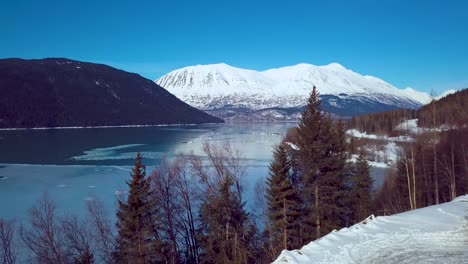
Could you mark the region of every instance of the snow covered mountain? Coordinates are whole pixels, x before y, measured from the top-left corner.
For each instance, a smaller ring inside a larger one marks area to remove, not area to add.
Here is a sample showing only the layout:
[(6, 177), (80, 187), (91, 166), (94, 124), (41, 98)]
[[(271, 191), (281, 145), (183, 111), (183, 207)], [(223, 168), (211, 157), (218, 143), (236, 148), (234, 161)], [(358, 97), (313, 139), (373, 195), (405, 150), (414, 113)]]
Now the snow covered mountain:
[(467, 263), (468, 257), (468, 194), (457, 198), (450, 202), (438, 205), (431, 206), (390, 216), (371, 217), (356, 225), (333, 232), (297, 250), (288, 251), (284, 250), (274, 263), (286, 263), (290, 264), (301, 263), (325, 263), (329, 264), (336, 263), (344, 264), (349, 263), (441, 263)]
[(213, 114), (225, 118), (237, 118), (240, 114), (244, 117), (282, 119), (295, 118), (307, 101), (313, 85), (316, 86), (322, 97), (325, 110), (340, 116), (349, 116), (404, 107), (409, 108), (417, 108), (429, 100), (429, 95), (411, 89), (401, 90), (375, 77), (361, 75), (346, 68), (337, 63), (333, 63), (323, 66), (317, 66), (309, 64), (302, 64), (263, 71), (257, 71), (238, 68), (223, 64), (202, 65), (192, 66), (173, 71), (157, 80), (155, 82), (189, 104)]

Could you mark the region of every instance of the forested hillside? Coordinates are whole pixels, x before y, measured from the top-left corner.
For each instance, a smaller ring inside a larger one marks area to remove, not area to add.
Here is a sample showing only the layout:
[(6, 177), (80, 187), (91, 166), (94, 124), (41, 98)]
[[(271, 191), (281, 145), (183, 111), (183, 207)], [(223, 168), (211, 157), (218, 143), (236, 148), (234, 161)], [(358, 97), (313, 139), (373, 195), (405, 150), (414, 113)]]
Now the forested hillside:
[(77, 126), (143, 125), (164, 124), (222, 122), (222, 120), (211, 116), (186, 104), (156, 84), (136, 74), (130, 73), (100, 64), (88, 63), (59, 58), (38, 60), (6, 59), (0, 60), (0, 123), (0, 128), (64, 127)]
[(422, 107), (417, 111), (418, 125), (422, 127), (437, 127), (445, 125), (451, 126), (455, 125), (459, 126), (468, 124), (468, 88), (464, 89), (433, 102)]
[(415, 111), (409, 110), (400, 110), (355, 117), (347, 122), (348, 128), (362, 131), (372, 134), (387, 135), (374, 140), (372, 135), (365, 138), (350, 138), (351, 151), (355, 152), (361, 149), (368, 149), (372, 145), (390, 144), (388, 140), (392, 139), (398, 151), (394, 169), (394, 173), (387, 175), (383, 185), (374, 198), (375, 214), (391, 214), (449, 201), (460, 195), (468, 193), (468, 88), (430, 103)]
[(347, 121), (347, 125), (348, 129), (357, 129), (360, 131), (375, 134), (386, 134), (388, 135), (395, 131), (396, 127), (405, 120), (418, 119), (418, 124), (420, 127), (435, 128), (445, 125), (451, 126), (468, 124), (468, 89), (464, 89), (426, 105), (417, 110), (404, 109), (363, 115), (354, 117)]

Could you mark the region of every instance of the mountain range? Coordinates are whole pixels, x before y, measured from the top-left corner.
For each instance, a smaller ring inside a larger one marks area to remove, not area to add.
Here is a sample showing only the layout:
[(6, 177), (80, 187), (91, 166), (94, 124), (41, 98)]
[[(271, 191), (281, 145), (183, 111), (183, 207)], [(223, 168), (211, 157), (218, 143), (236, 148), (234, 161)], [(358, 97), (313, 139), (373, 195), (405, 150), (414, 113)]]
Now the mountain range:
[(158, 124), (215, 123), (223, 122), (218, 118), (211, 116), (183, 102), (153, 82), (138, 75), (120, 70), (101, 64), (88, 63), (60, 58), (50, 58), (37, 60), (9, 59), (0, 59), (0, 128), (68, 127), (83, 126), (153, 125)]
[(320, 93), (324, 110), (341, 117), (349, 117), (361, 114), (404, 108), (417, 108), (429, 102), (432, 98), (429, 94), (417, 91), (411, 88), (399, 89), (380, 79), (372, 76), (365, 76), (348, 69), (337, 63), (333, 63), (323, 66), (318, 66), (304, 63), (270, 70), (258, 71), (238, 68), (223, 63), (219, 64), (190, 66), (171, 72), (154, 81), (159, 85), (163, 87), (183, 101), (216, 116), (229, 120), (253, 121), (258, 120), (293, 120), (298, 118), (306, 103), (314, 84)]

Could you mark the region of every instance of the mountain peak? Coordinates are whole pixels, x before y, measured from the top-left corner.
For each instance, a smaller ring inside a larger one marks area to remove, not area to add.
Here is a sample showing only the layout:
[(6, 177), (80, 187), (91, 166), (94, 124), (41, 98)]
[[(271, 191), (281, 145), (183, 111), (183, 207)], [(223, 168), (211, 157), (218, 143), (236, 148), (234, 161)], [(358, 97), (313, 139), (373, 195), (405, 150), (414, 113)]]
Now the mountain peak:
[(206, 64), (198, 64), (193, 66), (189, 66), (181, 69), (191, 68), (198, 69), (215, 69), (213, 70), (220, 69), (239, 69), (223, 62), (220, 63)]
[(338, 63), (334, 62), (329, 64), (321, 67), (329, 69), (334, 70), (348, 70), (345, 67)]
[(408, 91), (412, 92), (417, 91), (411, 87), (406, 87), (406, 88), (402, 90), (407, 91)]

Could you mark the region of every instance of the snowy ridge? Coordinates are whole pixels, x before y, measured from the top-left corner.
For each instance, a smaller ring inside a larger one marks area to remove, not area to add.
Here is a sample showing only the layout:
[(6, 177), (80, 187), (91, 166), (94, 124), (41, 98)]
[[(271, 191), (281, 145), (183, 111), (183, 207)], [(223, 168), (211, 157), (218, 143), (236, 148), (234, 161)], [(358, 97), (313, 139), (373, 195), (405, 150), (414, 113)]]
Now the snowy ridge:
[(457, 92), (459, 90), (457, 90), (451, 89), (453, 90), (448, 90), (439, 95), (440, 96), (435, 97), (436, 100), (438, 100), (443, 98), (449, 95)]
[(468, 194), (457, 198), (450, 202), (418, 209), (390, 216), (371, 216), (360, 223), (347, 228), (332, 232), (322, 238), (310, 243), (299, 250), (283, 251), (274, 263), (399, 263), (465, 263), (468, 258)]
[(378, 78), (370, 76), (364, 76), (350, 70), (337, 63), (320, 66), (305, 63), (263, 71), (246, 70), (221, 63), (222, 64), (202, 65), (192, 66), (173, 71), (154, 82), (165, 88), (179, 98), (193, 106), (206, 110), (221, 108), (227, 105), (246, 107), (256, 110), (275, 107), (297, 107), (305, 105), (313, 85), (316, 85), (321, 95), (333, 95), (343, 99), (350, 98), (366, 98), (378, 102), (399, 107), (417, 107), (428, 102), (429, 95), (411, 89), (401, 90)]
[(408, 87), (402, 90), (402, 91), (407, 97), (412, 98), (419, 101), (420, 103), (424, 104), (428, 104), (432, 99), (431, 95), (428, 94), (423, 92), (420, 92), (410, 87)]

